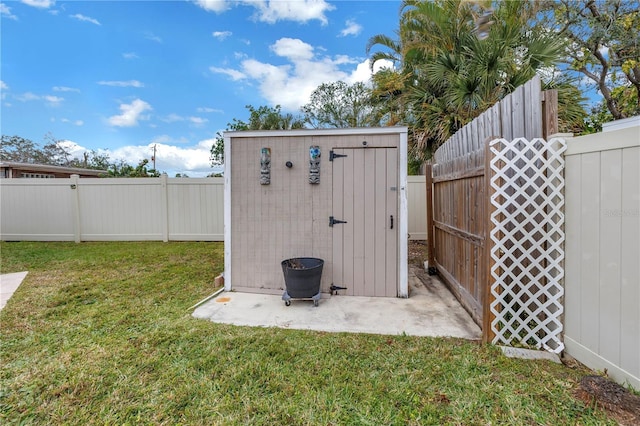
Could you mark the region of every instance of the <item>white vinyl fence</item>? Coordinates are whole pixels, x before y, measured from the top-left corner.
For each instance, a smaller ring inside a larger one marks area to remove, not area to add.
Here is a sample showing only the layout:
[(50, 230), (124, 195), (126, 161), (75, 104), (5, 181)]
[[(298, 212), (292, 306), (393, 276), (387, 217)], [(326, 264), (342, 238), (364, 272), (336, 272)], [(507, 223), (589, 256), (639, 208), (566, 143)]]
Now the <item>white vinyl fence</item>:
[(566, 352), (593, 369), (604, 371), (621, 384), (627, 382), (640, 390), (640, 125), (629, 128), (568, 139), (565, 155), (565, 219), (565, 331), (564, 340)]
[(0, 236), (3, 241), (29, 240), (34, 241), (107, 241), (176, 240), (223, 241), (223, 178), (194, 179), (188, 178), (168, 178), (164, 175), (159, 178), (135, 178), (117, 179), (95, 178), (43, 179), (3, 179), (0, 183)]
[[(0, 179), (0, 239), (6, 241), (134, 241), (148, 240), (171, 241), (224, 241), (223, 212), (223, 178), (162, 178), (87, 178), (51, 179)], [(408, 188), (409, 212), (409, 231), (411, 239), (426, 239), (425, 176), (409, 177)]]
[(409, 240), (427, 240), (426, 225), (426, 181), (425, 176), (407, 176), (407, 191), (408, 219)]

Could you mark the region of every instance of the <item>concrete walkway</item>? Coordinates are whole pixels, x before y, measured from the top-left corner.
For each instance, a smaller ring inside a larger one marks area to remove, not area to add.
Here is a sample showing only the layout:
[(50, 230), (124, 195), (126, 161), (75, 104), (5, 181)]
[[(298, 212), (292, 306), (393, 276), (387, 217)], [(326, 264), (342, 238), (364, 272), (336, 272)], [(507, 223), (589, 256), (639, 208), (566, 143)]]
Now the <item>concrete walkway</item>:
[(11, 297), (15, 291), (20, 285), (26, 276), (28, 272), (24, 270), (24, 272), (5, 274), (0, 275), (0, 309), (4, 308), (7, 302)]
[(375, 297), (333, 296), (321, 299), (318, 307), (314, 307), (311, 301), (293, 300), (290, 306), (286, 307), (280, 296), (274, 295), (233, 292), (225, 292), (195, 309), (192, 316), (220, 323), (248, 326), (274, 327), (335, 332), (350, 332), (395, 335), (404, 333), (415, 336), (454, 337), (469, 339), (481, 339), (481, 331), (468, 314), (440, 280), (436, 277), (430, 277), (417, 267), (410, 267), (409, 274), (410, 297), (408, 299)]

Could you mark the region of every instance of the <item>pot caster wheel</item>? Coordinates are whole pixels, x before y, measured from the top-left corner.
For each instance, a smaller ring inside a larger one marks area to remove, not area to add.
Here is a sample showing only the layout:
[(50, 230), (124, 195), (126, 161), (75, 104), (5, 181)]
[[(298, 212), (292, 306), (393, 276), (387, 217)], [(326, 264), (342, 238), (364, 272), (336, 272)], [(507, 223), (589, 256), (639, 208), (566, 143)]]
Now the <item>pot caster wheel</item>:
[(286, 302), (285, 300), (285, 305), (288, 306), (292, 305), (291, 304), (291, 301), (287, 300)]
[(317, 300), (314, 300), (314, 307), (318, 307), (319, 303)]

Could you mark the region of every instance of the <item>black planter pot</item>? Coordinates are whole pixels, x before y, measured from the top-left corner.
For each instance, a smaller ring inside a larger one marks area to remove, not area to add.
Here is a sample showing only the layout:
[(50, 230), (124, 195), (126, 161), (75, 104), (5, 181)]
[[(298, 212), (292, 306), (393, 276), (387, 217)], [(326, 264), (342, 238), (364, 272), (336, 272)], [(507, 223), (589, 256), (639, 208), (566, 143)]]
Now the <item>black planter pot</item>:
[(324, 262), (322, 259), (305, 257), (297, 258), (288, 259), (281, 262), (286, 288), (286, 290), (282, 297), (288, 307), (291, 299), (312, 299), (316, 307), (320, 298), (320, 289), (321, 279)]

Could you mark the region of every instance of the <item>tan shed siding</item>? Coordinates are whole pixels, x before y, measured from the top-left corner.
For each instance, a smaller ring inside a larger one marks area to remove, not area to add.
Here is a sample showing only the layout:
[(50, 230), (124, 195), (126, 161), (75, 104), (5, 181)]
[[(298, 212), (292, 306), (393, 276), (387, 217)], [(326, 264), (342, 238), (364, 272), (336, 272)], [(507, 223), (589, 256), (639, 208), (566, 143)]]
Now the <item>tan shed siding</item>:
[[(370, 147), (397, 147), (399, 143), (399, 134), (378, 135), (371, 134), (271, 136), (265, 133), (258, 136), (238, 137), (230, 136), (231, 186), (231, 277), (233, 289), (279, 293), (284, 290), (284, 283), (280, 262), (291, 257), (316, 257), (325, 261), (321, 288), (328, 293), (332, 280), (333, 239), (328, 222), (332, 212), (332, 163), (328, 160), (331, 149), (341, 147), (361, 148), (365, 139)], [(320, 185), (308, 184), (309, 162), (309, 148), (314, 144), (321, 148)], [(271, 184), (259, 185), (261, 147), (271, 147)], [(294, 164), (291, 169), (285, 168), (288, 160)]]

